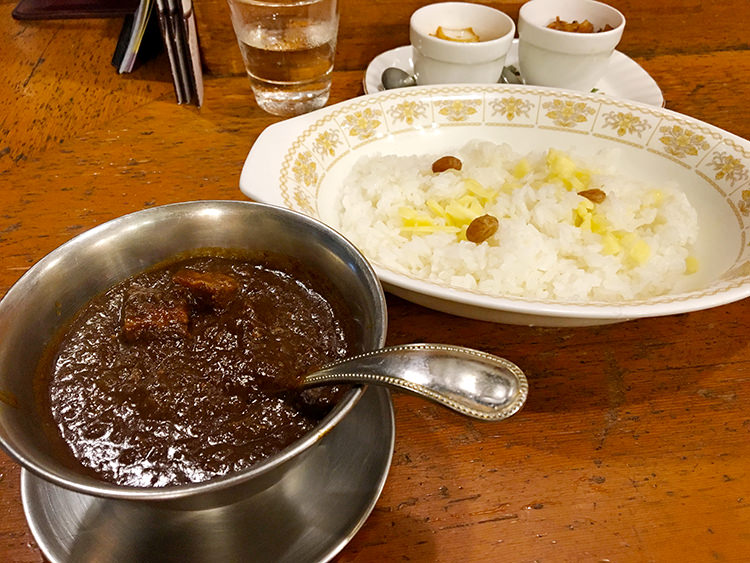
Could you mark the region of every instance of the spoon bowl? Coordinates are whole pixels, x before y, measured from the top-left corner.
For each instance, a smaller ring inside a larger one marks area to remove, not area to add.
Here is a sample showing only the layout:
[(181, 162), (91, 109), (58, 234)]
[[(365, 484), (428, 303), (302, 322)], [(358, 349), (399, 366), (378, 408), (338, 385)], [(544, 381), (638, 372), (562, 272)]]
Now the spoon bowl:
[(389, 67), (384, 70), (381, 76), (381, 82), (386, 90), (404, 87), (415, 86), (416, 84), (416, 77), (397, 67)]
[(381, 348), (329, 364), (303, 378), (302, 386), (308, 386), (348, 382), (381, 385), (399, 389), (431, 400), (465, 415), (482, 420), (497, 421), (510, 417), (521, 409), (528, 395), (528, 382), (520, 368), (506, 359), (469, 348), (448, 345), (419, 343)]

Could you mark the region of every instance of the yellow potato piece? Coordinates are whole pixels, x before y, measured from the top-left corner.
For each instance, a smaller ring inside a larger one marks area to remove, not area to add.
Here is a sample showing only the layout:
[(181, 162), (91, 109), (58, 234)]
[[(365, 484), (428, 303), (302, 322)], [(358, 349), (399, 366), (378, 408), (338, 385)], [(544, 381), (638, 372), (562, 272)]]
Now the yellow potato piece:
[(644, 241), (639, 239), (629, 248), (628, 252), (629, 256), (639, 265), (645, 264), (648, 260), (650, 256), (651, 252), (650, 246)]
[(446, 225), (415, 225), (411, 226), (403, 226), (401, 229), (402, 232), (408, 232), (416, 234), (431, 234), (437, 232), (459, 233), (461, 229), (457, 227)]
[(688, 256), (685, 261), (686, 269), (685, 267), (685, 272), (687, 275), (696, 273), (699, 269), (699, 263), (697, 258), (693, 256)]
[(578, 168), (573, 160), (564, 153), (558, 150), (550, 149), (546, 155), (547, 176), (546, 180), (550, 182), (560, 182), (567, 190), (579, 192), (587, 189), (591, 181), (591, 172), (585, 169)]
[(606, 217), (595, 212), (591, 214), (591, 229), (593, 233), (603, 234), (607, 232), (610, 226), (610, 224)]
[(502, 192), (507, 193), (511, 193), (515, 190), (520, 188), (523, 186), (519, 183), (514, 181), (507, 181), (503, 184), (502, 188)]
[(622, 251), (622, 247), (615, 236), (611, 233), (605, 233), (602, 237), (602, 243), (603, 247), (602, 252), (605, 255), (615, 255)]
[(526, 158), (521, 158), (516, 164), (511, 172), (514, 177), (518, 179), (521, 179), (533, 170), (529, 162)]
[(462, 205), (458, 202), (451, 202), (446, 207), (446, 211), (447, 217), (453, 225), (459, 226), (470, 223), (476, 216), (476, 212), (464, 205)]
[(446, 213), (444, 207), (437, 201), (433, 199), (428, 199), (425, 203), (429, 210), (433, 212), (436, 215), (440, 217), (445, 217)]
[(574, 174), (576, 170), (575, 163), (562, 152), (554, 150), (549, 150), (547, 156), (546, 161), (549, 172), (549, 177), (554, 178), (558, 178), (562, 180), (571, 178)]
[(585, 229), (592, 230), (591, 225), (591, 219), (593, 203), (583, 197), (574, 211), (573, 221), (575, 226)]
[(649, 193), (650, 203), (654, 208), (660, 205), (664, 199), (664, 193), (659, 190), (653, 190)]
[(497, 191), (486, 188), (481, 183), (474, 179), (471, 178), (464, 179), (464, 186), (469, 193), (483, 199), (487, 202), (493, 200), (497, 195)]
[(409, 207), (401, 207), (399, 210), (399, 215), (402, 221), (402, 225), (406, 227), (422, 225), (420, 226), (429, 226), (434, 224), (431, 218), (427, 214), (421, 213)]

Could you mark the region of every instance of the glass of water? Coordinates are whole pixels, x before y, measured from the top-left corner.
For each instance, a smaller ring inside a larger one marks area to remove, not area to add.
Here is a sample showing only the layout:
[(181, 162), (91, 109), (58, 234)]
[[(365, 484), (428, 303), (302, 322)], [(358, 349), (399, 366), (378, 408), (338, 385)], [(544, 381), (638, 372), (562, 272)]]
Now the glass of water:
[(305, 113), (323, 107), (328, 100), (335, 54), (339, 19), (338, 0), (228, 0), (232, 22), (244, 63), (256, 101), (262, 109), (274, 115), (289, 116)]

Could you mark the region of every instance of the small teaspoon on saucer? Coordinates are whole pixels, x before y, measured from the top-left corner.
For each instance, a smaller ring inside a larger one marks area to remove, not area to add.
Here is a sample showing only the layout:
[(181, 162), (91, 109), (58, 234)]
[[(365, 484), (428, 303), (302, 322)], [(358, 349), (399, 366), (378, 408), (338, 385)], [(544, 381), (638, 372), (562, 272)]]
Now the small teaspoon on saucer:
[[(397, 67), (388, 67), (383, 72), (381, 76), (381, 82), (385, 90), (414, 86), (416, 85), (416, 77)], [(520, 77), (511, 67), (504, 67), (501, 76), (501, 82), (508, 84), (525, 84)]]
[(416, 77), (399, 68), (395, 67), (388, 67), (383, 72), (381, 76), (381, 82), (386, 90), (404, 87), (415, 86), (416, 84)]

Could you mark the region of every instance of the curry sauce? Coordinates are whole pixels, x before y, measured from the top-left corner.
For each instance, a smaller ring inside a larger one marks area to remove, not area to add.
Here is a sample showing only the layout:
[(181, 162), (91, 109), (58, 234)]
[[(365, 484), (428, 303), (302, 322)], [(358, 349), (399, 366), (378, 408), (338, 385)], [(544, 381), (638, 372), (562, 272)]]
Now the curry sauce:
[(201, 482), (249, 467), (294, 442), (317, 425), (347, 390), (340, 387), (298, 390), (298, 379), (311, 369), (347, 355), (352, 348), (353, 320), (343, 300), (323, 281), (289, 258), (264, 253), (250, 256), (196, 255), (166, 263), (124, 280), (90, 301), (52, 344), (38, 372), (37, 390), (44, 417), (70, 462), (101, 479), (121, 485), (151, 487)]

